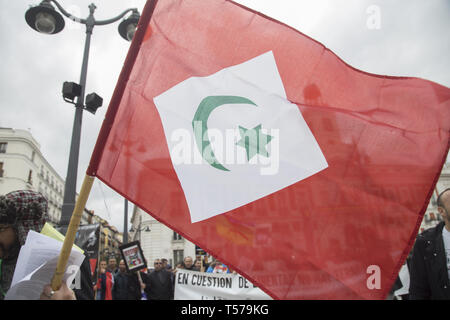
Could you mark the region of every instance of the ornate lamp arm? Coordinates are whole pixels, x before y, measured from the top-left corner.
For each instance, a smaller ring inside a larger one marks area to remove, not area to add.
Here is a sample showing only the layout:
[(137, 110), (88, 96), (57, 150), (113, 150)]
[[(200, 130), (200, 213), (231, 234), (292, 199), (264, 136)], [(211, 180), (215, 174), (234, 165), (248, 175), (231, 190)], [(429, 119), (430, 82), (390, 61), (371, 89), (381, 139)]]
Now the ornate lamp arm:
[[(129, 12), (132, 12), (138, 14), (138, 10), (135, 8), (131, 8), (126, 10), (117, 16), (113, 18), (105, 20), (94, 21), (95, 26), (96, 25), (106, 25), (115, 22), (119, 20), (123, 17)], [(55, 0), (46, 0), (49, 2), (53, 2), (64, 16), (65, 16), (73, 21), (83, 24), (87, 25), (87, 19), (82, 19), (75, 16), (69, 13)], [(92, 15), (95, 8), (95, 6), (91, 8), (92, 4), (90, 7), (91, 13)]]
[(138, 13), (138, 10), (135, 8), (130, 9), (132, 8), (126, 10), (117, 16), (113, 18), (105, 20), (95, 21), (95, 25), (104, 25), (109, 24), (115, 22), (119, 20), (123, 17), (129, 12), (134, 12)]
[(52, 2), (56, 5), (63, 15), (65, 15), (65, 16), (73, 21), (83, 24), (86, 24), (87, 22), (87, 20), (86, 19), (82, 19), (74, 16), (66, 11), (56, 0), (48, 0), (48, 2)]

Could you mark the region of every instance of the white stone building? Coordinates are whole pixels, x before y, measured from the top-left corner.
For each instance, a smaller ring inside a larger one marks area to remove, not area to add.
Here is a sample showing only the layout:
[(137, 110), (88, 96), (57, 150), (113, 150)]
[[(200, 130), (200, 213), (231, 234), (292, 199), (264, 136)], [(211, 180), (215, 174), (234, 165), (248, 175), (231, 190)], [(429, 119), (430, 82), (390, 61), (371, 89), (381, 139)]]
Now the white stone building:
[(446, 189), (450, 187), (450, 162), (446, 161), (448, 162), (444, 164), (443, 170), (442, 170), (438, 181), (436, 185), (429, 204), (428, 205), (425, 215), (420, 228), (420, 231), (423, 231), (429, 228), (433, 227), (443, 220), (438, 212), (437, 207), (437, 199), (439, 194)]
[(48, 200), (48, 211), (51, 224), (56, 224), (60, 219), (63, 200), (64, 186), (64, 181), (41, 153), (39, 144), (28, 131), (9, 128), (0, 128), (0, 194), (5, 194), (12, 191), (22, 189), (38, 191), (42, 193)]
[(131, 222), (131, 226), (134, 231), (129, 232), (129, 242), (139, 240), (149, 268), (153, 268), (153, 261), (158, 258), (166, 258), (173, 267), (175, 267), (177, 263), (181, 263), (185, 257), (190, 256), (195, 260), (196, 250), (196, 245), (181, 236), (152, 217), (144, 211), (136, 206), (134, 206)]

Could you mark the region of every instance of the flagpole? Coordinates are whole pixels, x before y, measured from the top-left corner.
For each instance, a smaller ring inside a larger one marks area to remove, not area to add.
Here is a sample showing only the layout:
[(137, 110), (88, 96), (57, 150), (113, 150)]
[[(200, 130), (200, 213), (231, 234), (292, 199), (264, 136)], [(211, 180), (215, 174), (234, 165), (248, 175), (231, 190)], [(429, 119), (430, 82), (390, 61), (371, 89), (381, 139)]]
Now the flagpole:
[(62, 279), (64, 275), (69, 257), (74, 243), (76, 234), (82, 217), (83, 211), (85, 207), (93, 184), (95, 177), (93, 176), (85, 175), (85, 177), (81, 188), (80, 193), (75, 205), (66, 234), (60, 254), (58, 260), (57, 266), (55, 272), (51, 281), (51, 286), (53, 290), (57, 290), (61, 287)]

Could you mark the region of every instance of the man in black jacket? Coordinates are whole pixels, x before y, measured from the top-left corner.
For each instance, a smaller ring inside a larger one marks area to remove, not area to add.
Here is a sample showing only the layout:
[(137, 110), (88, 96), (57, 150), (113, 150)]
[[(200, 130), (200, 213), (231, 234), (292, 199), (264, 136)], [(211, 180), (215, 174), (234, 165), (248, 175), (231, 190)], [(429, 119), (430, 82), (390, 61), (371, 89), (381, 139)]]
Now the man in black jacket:
[(154, 270), (148, 275), (147, 279), (143, 280), (146, 286), (145, 291), (148, 300), (173, 300), (174, 294), (174, 286), (171, 277), (171, 273), (162, 267), (162, 263), (160, 259), (156, 259), (154, 263)]
[(445, 190), (439, 195), (437, 203), (439, 212), (444, 220), (435, 227), (427, 230), (418, 236), (415, 243), (411, 262), (409, 298), (413, 300), (423, 299), (442, 300), (440, 299), (450, 300), (450, 198), (450, 188)]
[(77, 301), (78, 300), (94, 300), (94, 292), (92, 282), (91, 272), (91, 268), (88, 257), (85, 257), (80, 267), (80, 286), (82, 287), (77, 288), (76, 285), (73, 290), (76, 296)]
[(130, 273), (127, 272), (126, 267), (124, 260), (121, 260), (119, 264), (119, 270), (114, 276), (115, 282), (112, 291), (112, 296), (113, 300), (141, 300), (141, 288), (138, 277), (136, 272)]

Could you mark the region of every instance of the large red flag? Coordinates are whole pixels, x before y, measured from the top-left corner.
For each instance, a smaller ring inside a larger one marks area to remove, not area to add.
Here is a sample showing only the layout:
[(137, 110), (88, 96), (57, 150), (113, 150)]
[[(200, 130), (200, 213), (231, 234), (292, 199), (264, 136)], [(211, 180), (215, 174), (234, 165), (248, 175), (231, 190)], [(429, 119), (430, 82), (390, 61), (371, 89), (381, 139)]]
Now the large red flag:
[[(95, 176), (157, 219), (221, 260), (277, 299), (385, 299), (412, 245), (448, 151), (450, 122), (450, 89), (423, 79), (373, 75), (352, 68), (321, 44), (288, 26), (230, 1), (166, 0), (147, 3), (110, 105), (87, 174)], [(221, 157), (216, 140), (211, 138), (214, 129), (234, 128), (235, 138)], [(273, 161), (277, 157), (275, 171), (268, 174), (258, 171), (267, 159)], [(236, 163), (226, 157), (231, 150), (243, 153), (243, 161)]]

